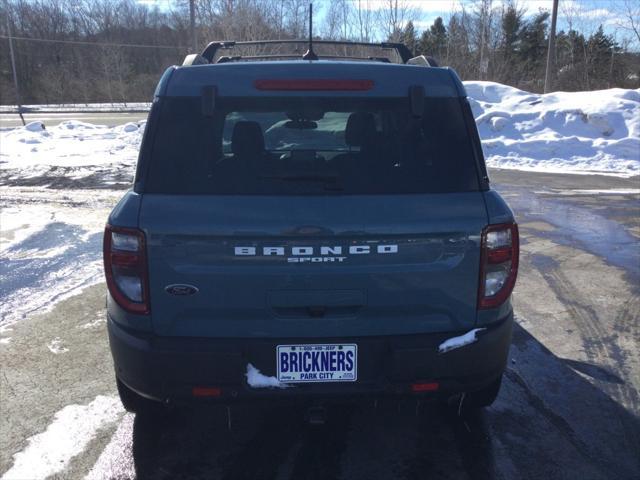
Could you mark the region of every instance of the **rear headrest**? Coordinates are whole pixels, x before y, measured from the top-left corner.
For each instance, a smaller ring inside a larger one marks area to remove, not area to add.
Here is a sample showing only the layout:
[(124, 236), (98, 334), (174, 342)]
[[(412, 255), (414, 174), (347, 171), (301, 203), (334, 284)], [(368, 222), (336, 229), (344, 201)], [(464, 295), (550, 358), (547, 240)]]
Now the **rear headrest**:
[(235, 123), (232, 135), (231, 144), (231, 148), (234, 155), (241, 156), (254, 156), (263, 153), (265, 148), (264, 141), (264, 137), (259, 123), (254, 121), (239, 121)]
[(362, 146), (371, 141), (376, 132), (375, 121), (373, 114), (366, 112), (353, 112), (349, 117), (346, 125), (345, 134), (345, 140), (347, 145), (354, 146)]

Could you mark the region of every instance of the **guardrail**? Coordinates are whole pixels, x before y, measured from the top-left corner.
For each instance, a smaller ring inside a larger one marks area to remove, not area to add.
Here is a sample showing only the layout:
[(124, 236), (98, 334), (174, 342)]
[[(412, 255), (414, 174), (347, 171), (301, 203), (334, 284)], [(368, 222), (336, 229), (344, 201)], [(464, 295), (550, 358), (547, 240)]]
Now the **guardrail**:
[(101, 103), (79, 104), (53, 104), (25, 105), (20, 109), (15, 105), (0, 105), (0, 114), (17, 114), (21, 113), (25, 114), (34, 113), (129, 113), (148, 112), (152, 103), (146, 102), (135, 102), (133, 103)]

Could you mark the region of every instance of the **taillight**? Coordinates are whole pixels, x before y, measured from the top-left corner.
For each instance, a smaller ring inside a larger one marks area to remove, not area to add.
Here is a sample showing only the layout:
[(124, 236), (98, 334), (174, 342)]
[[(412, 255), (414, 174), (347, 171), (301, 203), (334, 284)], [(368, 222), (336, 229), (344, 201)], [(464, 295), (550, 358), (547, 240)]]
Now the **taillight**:
[(255, 88), (259, 90), (294, 91), (363, 91), (370, 90), (374, 85), (373, 80), (345, 79), (259, 79), (254, 82)]
[(137, 229), (112, 226), (108, 224), (105, 228), (103, 247), (103, 253), (105, 274), (108, 288), (111, 295), (118, 305), (128, 312), (138, 314), (148, 314), (150, 310), (145, 238), (144, 233)]
[(483, 309), (497, 307), (506, 301), (512, 292), (516, 281), (519, 257), (519, 236), (517, 224), (513, 223), (486, 226), (482, 233), (481, 244), (481, 255), (480, 276), (478, 300), (478, 307)]

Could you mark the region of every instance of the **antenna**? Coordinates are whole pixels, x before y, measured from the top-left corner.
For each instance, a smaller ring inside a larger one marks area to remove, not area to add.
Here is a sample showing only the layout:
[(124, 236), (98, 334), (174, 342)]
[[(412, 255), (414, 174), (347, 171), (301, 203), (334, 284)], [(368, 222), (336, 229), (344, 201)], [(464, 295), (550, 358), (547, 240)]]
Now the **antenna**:
[(313, 50), (313, 5), (314, 4), (310, 3), (309, 10), (309, 46), (308, 50), (302, 57), (303, 60), (318, 60), (318, 57)]

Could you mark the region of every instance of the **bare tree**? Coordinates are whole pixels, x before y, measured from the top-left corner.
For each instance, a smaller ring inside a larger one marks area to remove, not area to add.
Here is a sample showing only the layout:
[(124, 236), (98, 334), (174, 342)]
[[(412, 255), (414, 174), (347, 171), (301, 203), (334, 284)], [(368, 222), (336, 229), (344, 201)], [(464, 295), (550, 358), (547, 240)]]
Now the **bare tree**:
[(631, 33), (635, 37), (633, 41), (637, 41), (637, 47), (640, 47), (640, 5), (637, 1), (623, 0), (623, 2), (616, 5), (616, 10), (620, 12), (622, 15), (623, 20), (618, 21), (617, 25), (621, 28)]
[(385, 0), (382, 7), (377, 10), (379, 18), (379, 25), (386, 38), (393, 41), (400, 41), (402, 35), (402, 31), (405, 25), (410, 21), (414, 22), (420, 18), (420, 10), (414, 6), (407, 0)]
[(348, 0), (335, 0), (331, 2), (325, 15), (325, 22), (323, 28), (323, 32), (326, 38), (331, 39), (340, 39), (345, 40), (353, 37), (354, 11), (352, 2)]
[(357, 27), (360, 41), (371, 41), (374, 32), (375, 24), (375, 13), (370, 0), (356, 0), (355, 6), (355, 10), (357, 22)]

